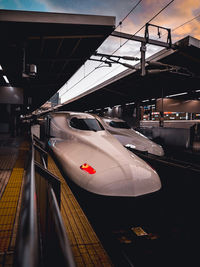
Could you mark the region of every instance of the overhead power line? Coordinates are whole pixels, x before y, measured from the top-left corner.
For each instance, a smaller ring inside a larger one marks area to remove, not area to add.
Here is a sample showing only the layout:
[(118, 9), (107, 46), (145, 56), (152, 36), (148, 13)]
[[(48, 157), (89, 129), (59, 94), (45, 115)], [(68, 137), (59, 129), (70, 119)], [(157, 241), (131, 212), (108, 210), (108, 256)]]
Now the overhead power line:
[[(199, 17), (200, 17), (200, 14), (198, 14), (198, 15), (190, 19), (182, 24), (181, 24), (173, 29), (172, 28), (171, 32), (175, 31), (180, 28), (191, 22)], [(167, 33), (161, 35), (163, 36), (161, 38), (167, 34)], [(136, 53), (135, 54), (134, 56), (137, 56), (138, 52)], [(160, 39), (160, 38), (161, 37), (157, 38)], [(147, 45), (149, 45), (148, 43)]]
[[(88, 77), (90, 75), (98, 68), (102, 65), (102, 64), (103, 63), (99, 64), (99, 66), (95, 68), (86, 75), (84, 75), (84, 77), (76, 83), (70, 88), (62, 94), (61, 94), (60, 98), (62, 96), (70, 90), (72, 89), (79, 83), (84, 79)], [(125, 19), (133, 12), (142, 1), (143, 0), (139, 0), (127, 14), (119, 23), (117, 27), (115, 29), (122, 24)]]
[[(173, 2), (175, 1), (173, 0), (171, 0), (167, 5), (163, 7), (160, 11), (153, 16), (147, 23), (149, 23), (154, 19), (162, 12)], [(123, 44), (124, 45), (122, 45), (113, 52), (112, 54), (116, 53), (119, 49), (123, 46), (130, 40), (131, 40), (131, 36), (130, 39), (125, 41)], [(145, 23), (142, 27), (133, 34), (132, 37), (133, 39), (133, 36), (140, 32), (145, 26), (147, 24)]]
[(173, 31), (177, 30), (177, 29), (182, 27), (191, 22), (199, 17), (200, 17), (200, 14), (187, 21), (177, 27), (171, 30)]
[[(199, 17), (200, 17), (200, 14), (198, 14), (198, 15), (190, 19), (182, 24), (181, 24), (173, 29), (172, 28), (171, 32), (175, 31), (180, 28), (191, 22)], [(167, 33), (163, 34), (162, 33), (162, 37), (166, 35)], [(159, 36), (158, 40), (160, 38)]]
[(143, 0), (139, 0), (135, 6), (129, 11), (125, 17), (121, 20), (116, 28), (121, 25), (128, 16), (133, 12), (142, 1)]
[[(60, 96), (62, 96), (68, 92), (72, 89), (83, 80), (93, 73), (96, 69), (100, 67), (103, 63), (101, 63), (101, 64), (92, 70), (86, 75), (82, 78), (70, 88), (65, 92)], [(168, 4), (164, 6), (161, 10), (152, 17), (147, 23), (149, 23), (154, 19), (162, 12), (173, 2), (175, 1), (173, 0), (171, 0)], [(128, 17), (126, 16), (131, 14), (130, 13), (140, 4), (142, 0), (140, 0), (132, 9), (123, 19), (122, 21), (125, 21), (123, 20)], [(131, 38), (125, 42), (110, 55), (113, 55), (115, 53), (130, 40), (131, 40)], [(135, 35), (145, 27), (146, 23), (141, 27), (141, 28), (132, 35), (132, 37)]]
[[(200, 14), (198, 14), (198, 15), (187, 21), (173, 29), (171, 30), (173, 31), (177, 30), (177, 29), (182, 27), (191, 22), (199, 17), (200, 17)], [(115, 69), (106, 74), (95, 82), (94, 84), (96, 84), (96, 83), (110, 74), (114, 71), (118, 69), (120, 66), (117, 66)], [(161, 36), (167, 35), (165, 34)]]

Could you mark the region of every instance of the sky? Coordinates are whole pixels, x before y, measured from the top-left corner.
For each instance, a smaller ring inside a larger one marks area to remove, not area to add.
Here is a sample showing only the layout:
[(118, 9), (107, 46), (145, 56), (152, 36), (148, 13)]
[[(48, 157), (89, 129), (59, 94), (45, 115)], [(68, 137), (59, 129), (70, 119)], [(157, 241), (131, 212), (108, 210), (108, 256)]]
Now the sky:
[[(179, 40), (188, 35), (200, 39), (200, 0), (173, 0), (175, 1), (167, 0), (0, 0), (0, 9), (20, 10), (35, 11), (54, 12), (99, 15), (116, 16), (116, 30), (134, 35), (140, 29), (137, 35), (144, 36), (144, 30), (143, 26), (150, 20), (163, 8), (170, 2), (172, 3), (150, 23), (172, 29), (172, 42)], [(92, 61), (87, 61), (78, 71), (60, 90), (61, 102), (64, 102), (97, 85), (126, 69), (125, 67), (115, 64), (111, 67), (98, 67), (100, 63)], [(140, 57), (140, 43), (130, 41), (123, 45), (125, 40), (113, 37), (108, 37), (97, 51), (100, 53), (111, 54), (116, 51), (115, 55), (123, 56), (124, 55)], [(147, 57), (162, 49), (151, 45), (147, 46)], [(150, 38), (158, 39), (157, 32), (150, 29)], [(161, 40), (166, 42), (166, 36), (165, 31), (161, 31)], [(136, 8), (127, 16), (131, 9), (136, 6)], [(137, 62), (126, 62), (133, 65)], [(118, 26), (121, 20), (122, 24)]]

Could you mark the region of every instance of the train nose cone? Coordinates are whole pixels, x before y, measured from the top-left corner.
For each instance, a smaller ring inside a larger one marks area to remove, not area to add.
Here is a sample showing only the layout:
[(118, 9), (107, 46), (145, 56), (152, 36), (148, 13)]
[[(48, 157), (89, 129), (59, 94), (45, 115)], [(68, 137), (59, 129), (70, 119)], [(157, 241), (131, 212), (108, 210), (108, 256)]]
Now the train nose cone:
[(160, 156), (164, 156), (164, 152), (163, 148), (159, 145), (156, 144), (155, 146), (154, 144), (152, 145), (151, 146), (149, 150), (149, 153)]
[(88, 189), (101, 195), (118, 196), (138, 196), (150, 193), (157, 191), (161, 188), (161, 184), (160, 179), (157, 173), (150, 167), (146, 165), (145, 169), (144, 166), (139, 166), (135, 167), (134, 165), (128, 165), (128, 164), (122, 167), (116, 167), (111, 169), (104, 173), (95, 174), (96, 178), (89, 181), (88, 185)]

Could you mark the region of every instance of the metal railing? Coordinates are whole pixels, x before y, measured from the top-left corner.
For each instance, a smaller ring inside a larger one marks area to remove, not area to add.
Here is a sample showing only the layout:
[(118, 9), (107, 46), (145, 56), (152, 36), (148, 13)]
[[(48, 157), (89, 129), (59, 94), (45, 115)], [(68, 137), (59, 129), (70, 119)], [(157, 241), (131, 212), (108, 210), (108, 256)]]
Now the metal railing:
[(60, 205), (60, 180), (47, 169), (47, 153), (38, 139), (33, 136), (33, 142), (31, 156), (27, 170), (22, 203), (23, 207), (20, 214), (20, 225), (18, 232), (16, 246), (15, 266), (20, 267), (53, 266), (57, 265), (74, 267), (75, 264), (70, 245), (62, 219), (59, 207)]
[(16, 242), (17, 244), (16, 249), (16, 253), (14, 265), (21, 267), (28, 267), (26, 266), (32, 267), (39, 266), (40, 252), (39, 240), (37, 208), (36, 198), (35, 177), (34, 158), (33, 154), (35, 154), (33, 148), (29, 155), (29, 159), (26, 174), (22, 200), (22, 206), (20, 216), (20, 221), (19, 225), (17, 238)]

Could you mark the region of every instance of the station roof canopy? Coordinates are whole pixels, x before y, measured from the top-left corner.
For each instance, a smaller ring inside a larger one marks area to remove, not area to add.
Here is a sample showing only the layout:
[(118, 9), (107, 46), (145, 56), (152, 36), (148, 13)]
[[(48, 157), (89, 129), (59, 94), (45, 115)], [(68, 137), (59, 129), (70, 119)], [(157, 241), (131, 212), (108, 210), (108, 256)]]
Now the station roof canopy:
[[(0, 25), (1, 29), (0, 44), (0, 64), (3, 70), (0, 70), (0, 86), (5, 86), (9, 85), (4, 81), (3, 74), (7, 77), (11, 86), (24, 88), (24, 96), (31, 105), (31, 109), (34, 110), (39, 107), (58, 91), (63, 85), (84, 63), (110, 34), (113, 30), (115, 25), (115, 17), (90, 15), (69, 14), (57, 13), (35, 12), (7, 10), (0, 10)], [(37, 72), (34, 76), (35, 67), (36, 64)]]
[[(101, 108), (135, 102), (137, 100), (141, 101), (155, 99), (169, 95), (185, 92), (189, 93), (191, 99), (194, 95), (194, 91), (200, 89), (200, 41), (190, 36), (189, 36), (175, 43), (175, 49), (164, 49), (148, 58), (145, 62), (150, 62), (154, 64), (146, 64), (147, 75), (141, 77), (140, 63), (136, 65), (136, 69), (128, 69), (77, 97), (66, 102), (62, 108), (69, 110), (88, 110)], [(159, 62), (167, 65), (155, 64), (155, 62)]]

